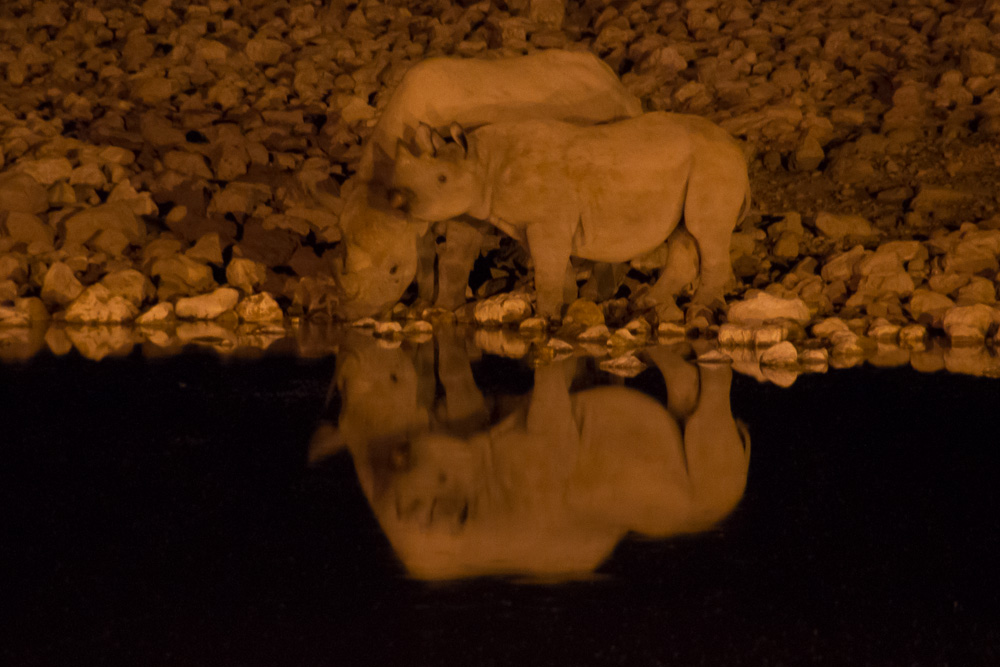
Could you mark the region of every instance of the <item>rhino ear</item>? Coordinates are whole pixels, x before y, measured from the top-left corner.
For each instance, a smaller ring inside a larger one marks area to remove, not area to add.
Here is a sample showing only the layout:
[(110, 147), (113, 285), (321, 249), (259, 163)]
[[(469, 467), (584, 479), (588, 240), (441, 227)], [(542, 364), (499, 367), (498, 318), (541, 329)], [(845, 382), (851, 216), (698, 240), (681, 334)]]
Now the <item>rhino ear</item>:
[(457, 122), (453, 122), (450, 126), (450, 133), (452, 138), (462, 149), (463, 153), (463, 157), (466, 157), (468, 153), (468, 140), (463, 128)]
[(435, 133), (430, 126), (424, 123), (420, 123), (417, 128), (414, 137), (416, 145), (421, 154), (428, 154), (434, 152), (434, 146), (432, 137)]

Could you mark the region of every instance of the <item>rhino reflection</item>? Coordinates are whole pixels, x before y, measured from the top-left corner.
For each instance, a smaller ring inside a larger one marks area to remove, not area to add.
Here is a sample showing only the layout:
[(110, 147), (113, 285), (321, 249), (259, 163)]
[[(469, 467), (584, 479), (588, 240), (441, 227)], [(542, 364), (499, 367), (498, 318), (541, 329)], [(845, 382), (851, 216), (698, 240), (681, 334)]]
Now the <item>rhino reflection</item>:
[(322, 429), (314, 443), (316, 451), (342, 444), (351, 451), (362, 487), (386, 535), (410, 573), (418, 578), (441, 579), (495, 574), (571, 577), (593, 572), (629, 532), (656, 538), (705, 530), (729, 514), (743, 495), (749, 460), (749, 437), (733, 418), (729, 403), (731, 371), (727, 366), (698, 368), (663, 347), (649, 353), (667, 383), (668, 406), (640, 392), (620, 385), (569, 391), (578, 367), (576, 359), (536, 369), (533, 390), (525, 396), (486, 398), (476, 389), (464, 348), (452, 337), (438, 338), (438, 368), (434, 374), (431, 343), (414, 351), (386, 350), (359, 338), (343, 346), (336, 379), (343, 400), (338, 427)]

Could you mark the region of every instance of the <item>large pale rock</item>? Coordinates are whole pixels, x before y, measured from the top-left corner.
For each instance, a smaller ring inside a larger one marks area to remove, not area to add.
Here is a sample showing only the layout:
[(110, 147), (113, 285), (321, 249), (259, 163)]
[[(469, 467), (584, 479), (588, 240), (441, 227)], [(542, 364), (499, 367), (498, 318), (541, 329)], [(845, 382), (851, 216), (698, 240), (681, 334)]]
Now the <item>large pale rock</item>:
[(279, 305), (271, 295), (265, 292), (247, 297), (236, 306), (236, 311), (241, 320), (246, 322), (257, 323), (281, 321), (284, 315)]
[(45, 188), (28, 173), (20, 172), (0, 173), (0, 211), (16, 211), (31, 214), (38, 214), (48, 210), (48, 196)]
[(164, 324), (174, 319), (174, 304), (167, 302), (162, 302), (153, 306), (136, 318), (136, 324), (146, 326), (155, 326)]
[(213, 319), (234, 308), (239, 300), (239, 292), (233, 288), (221, 287), (210, 293), (197, 296), (179, 299), (174, 307), (177, 318), (190, 319), (208, 320)]
[(118, 323), (132, 321), (138, 313), (138, 308), (126, 299), (120, 296), (113, 295), (106, 287), (100, 284), (95, 284), (85, 289), (81, 295), (71, 303), (65, 312), (64, 318), (67, 322), (76, 323)]
[(502, 294), (491, 297), (476, 304), (474, 312), (475, 321), (479, 324), (485, 326), (503, 326), (509, 324), (517, 324), (531, 316), (532, 308), (530, 299), (526, 294), (520, 293), (513, 294)]
[(66, 231), (64, 243), (81, 245), (90, 242), (101, 243), (100, 238), (103, 234), (117, 233), (129, 244), (140, 245), (145, 239), (146, 231), (144, 222), (138, 218), (127, 204), (120, 202), (102, 204), (93, 208), (83, 210), (73, 215), (63, 223)]
[(800, 298), (786, 299), (775, 296), (765, 292), (760, 291), (740, 301), (736, 302), (730, 305), (727, 316), (729, 322), (737, 324), (753, 324), (788, 319), (801, 323), (809, 322), (810, 314), (807, 306)]
[(954, 307), (947, 311), (943, 319), (943, 327), (952, 345), (982, 345), (987, 334), (995, 322), (1000, 322), (1000, 312), (989, 306), (982, 304)]
[(40, 294), (44, 303), (65, 306), (77, 299), (84, 290), (84, 286), (76, 277), (71, 268), (62, 262), (56, 262), (50, 266), (44, 277)]
[(907, 308), (912, 319), (921, 324), (938, 327), (942, 325), (943, 318), (948, 311), (955, 307), (955, 303), (948, 297), (926, 289), (916, 289), (911, 297)]
[(100, 281), (113, 295), (123, 297), (138, 308), (148, 299), (153, 297), (155, 293), (152, 283), (145, 275), (134, 269), (124, 269), (109, 273)]
[(49, 319), (49, 313), (42, 301), (36, 297), (14, 299), (13, 303), (0, 302), (0, 327), (25, 327), (30, 326), (32, 322), (42, 322)]

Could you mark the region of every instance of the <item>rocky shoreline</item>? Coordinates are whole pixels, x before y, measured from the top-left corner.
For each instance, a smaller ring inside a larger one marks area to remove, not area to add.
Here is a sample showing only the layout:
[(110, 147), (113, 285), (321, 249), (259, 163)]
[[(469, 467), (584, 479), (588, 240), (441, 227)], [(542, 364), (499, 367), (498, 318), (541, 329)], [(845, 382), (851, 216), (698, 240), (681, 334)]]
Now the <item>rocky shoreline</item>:
[(134, 6), (104, 0), (63, 5), (16, 0), (0, 7), (0, 325), (8, 338), (50, 320), (57, 326), (134, 323), (141, 341), (198, 322), (245, 332), (334, 319), (338, 296), (331, 270), (339, 239), (340, 186), (356, 167), (364, 141), (393, 88), (412, 64), (432, 55), (514, 55), (545, 47), (591, 50), (611, 65), (647, 109), (705, 114), (746, 143), (755, 206), (734, 237), (732, 257), (737, 280), (725, 313), (693, 307), (658, 313), (634, 313), (628, 304), (663, 264), (657, 252), (623, 267), (578, 266), (579, 300), (551, 339), (532, 316), (527, 256), (497, 235), (477, 268), (470, 304), (450, 315), (408, 299), (372, 325), (381, 337), (423, 336), (443, 321), (466, 322), (557, 355), (565, 344), (627, 351), (656, 340), (703, 338), (719, 349), (768, 348), (766, 366), (807, 366), (842, 358), (866, 358), (886, 344), (904, 350), (938, 349), (938, 339), (980, 351), (980, 374), (996, 372), (1000, 221), (995, 183), (1000, 182), (1000, 2), (762, 2), (695, 0), (688, 2), (360, 2), (327, 7), (308, 2), (208, 2), (198, 6), (154, 0)]

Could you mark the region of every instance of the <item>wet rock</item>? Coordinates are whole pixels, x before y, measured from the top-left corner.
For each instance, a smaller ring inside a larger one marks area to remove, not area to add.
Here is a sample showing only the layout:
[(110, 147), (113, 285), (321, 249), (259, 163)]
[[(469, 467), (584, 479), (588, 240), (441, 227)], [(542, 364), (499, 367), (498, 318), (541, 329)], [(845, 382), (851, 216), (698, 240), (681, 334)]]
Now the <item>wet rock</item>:
[(795, 346), (790, 341), (783, 341), (764, 350), (760, 356), (760, 364), (763, 366), (780, 367), (797, 365), (799, 354)]
[(49, 319), (49, 314), (43, 302), (37, 297), (15, 298), (12, 303), (8, 302), (0, 302), (0, 327), (27, 327), (36, 322), (43, 322)]
[(903, 327), (899, 330), (898, 337), (899, 344), (905, 348), (913, 350), (924, 350), (927, 339), (927, 330), (925, 326), (918, 324), (910, 324)]
[(683, 340), (687, 334), (686, 328), (683, 324), (673, 321), (660, 321), (657, 327), (657, 340), (664, 342), (676, 340)]
[(382, 321), (375, 323), (374, 330), (375, 336), (382, 338), (396, 338), (402, 336), (402, 326), (400, 323), (393, 321)]
[(606, 325), (602, 324), (598, 324), (587, 328), (581, 333), (577, 337), (579, 340), (587, 342), (605, 342), (611, 335), (610, 331)]
[(720, 346), (727, 347), (756, 347), (761, 348), (775, 345), (783, 341), (787, 336), (787, 329), (779, 325), (741, 325), (730, 323), (726, 323), (720, 326), (717, 339)]
[(831, 340), (838, 334), (851, 331), (849, 325), (842, 319), (838, 317), (829, 317), (812, 326), (812, 335), (817, 338)]
[(799, 298), (785, 299), (763, 292), (758, 291), (740, 301), (730, 304), (727, 316), (729, 322), (740, 324), (752, 324), (787, 319), (802, 323), (806, 322), (811, 318), (807, 305)]
[(918, 323), (940, 328), (946, 313), (955, 307), (955, 303), (948, 297), (926, 289), (916, 289), (910, 299), (907, 308), (911, 318)]
[(78, 298), (71, 303), (64, 313), (65, 321), (73, 323), (120, 323), (132, 321), (138, 315), (138, 308), (123, 297), (114, 295), (104, 285), (96, 284), (85, 289)]
[(599, 368), (603, 371), (621, 377), (630, 378), (638, 375), (647, 368), (647, 365), (639, 359), (633, 354), (626, 354), (617, 356), (599, 363)]
[(78, 280), (70, 267), (61, 262), (55, 262), (49, 268), (45, 275), (42, 286), (40, 295), (43, 302), (61, 307), (69, 304), (79, 297), (84, 289), (83, 284)]
[(901, 325), (892, 323), (884, 318), (876, 318), (869, 327), (867, 332), (867, 336), (881, 343), (893, 342), (897, 341)]
[(239, 301), (239, 292), (235, 289), (228, 287), (221, 287), (210, 293), (179, 299), (175, 306), (175, 313), (178, 318), (186, 319), (209, 320), (215, 319), (224, 313), (233, 309)]
[(473, 342), (482, 350), (487, 353), (509, 358), (518, 359), (525, 357), (531, 351), (531, 342), (523, 336), (505, 329), (476, 329), (473, 335)]
[(151, 307), (136, 318), (135, 322), (139, 325), (152, 326), (158, 326), (173, 321), (174, 317), (174, 304), (167, 302), (161, 302)]
[(284, 315), (279, 305), (271, 295), (265, 292), (247, 297), (240, 301), (236, 308), (236, 312), (242, 321), (254, 323), (281, 321)]
[(995, 322), (1000, 322), (1000, 311), (982, 304), (967, 306), (960, 306), (949, 309), (943, 319), (943, 327), (953, 346), (964, 345), (982, 345), (988, 332)]
[(101, 279), (100, 284), (104, 285), (112, 295), (119, 296), (127, 300), (139, 309), (146, 300), (153, 298), (156, 292), (150, 280), (142, 273), (134, 269), (123, 269), (109, 273)]
[(484, 326), (502, 326), (510, 324), (517, 324), (529, 317), (533, 311), (530, 299), (526, 294), (515, 293), (513, 294), (501, 294), (482, 301), (476, 304), (474, 312), (474, 318), (477, 323)]

